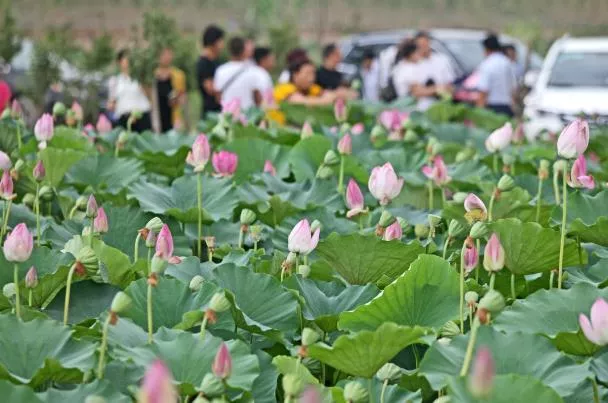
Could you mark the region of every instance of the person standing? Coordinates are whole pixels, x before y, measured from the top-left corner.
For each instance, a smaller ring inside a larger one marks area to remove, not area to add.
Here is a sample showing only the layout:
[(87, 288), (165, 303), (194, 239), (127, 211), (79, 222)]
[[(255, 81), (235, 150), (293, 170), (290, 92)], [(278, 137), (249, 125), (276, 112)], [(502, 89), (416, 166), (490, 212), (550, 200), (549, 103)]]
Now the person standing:
[[(130, 76), (130, 69), (129, 54), (127, 50), (120, 50), (117, 56), (117, 61), (119, 69), (119, 74), (110, 78), (109, 83), (109, 96), (108, 109), (113, 111), (118, 120), (118, 125), (127, 129), (130, 123), (131, 131), (140, 132), (146, 131), (152, 129), (150, 112), (151, 108), (151, 104), (139, 82)], [(130, 117), (134, 113), (142, 114), (135, 121), (129, 122)]]
[(316, 83), (322, 88), (326, 90), (334, 90), (344, 85), (342, 75), (337, 69), (338, 64), (342, 61), (342, 57), (340, 49), (334, 44), (330, 44), (325, 46), (322, 52), (322, 64), (318, 69), (316, 75)]
[(482, 43), (486, 56), (478, 68), (479, 76), (477, 87), (479, 94), (478, 98), (476, 102), (476, 106), (489, 109), (497, 113), (513, 116), (512, 104), (516, 89), (516, 79), (513, 67), (512, 62), (503, 52), (498, 39), (496, 35), (490, 34)]
[(374, 102), (379, 102), (379, 65), (372, 50), (365, 50), (361, 64), (361, 68), (360, 72), (362, 84), (362, 97), (365, 101)]
[(163, 48), (159, 56), (159, 65), (155, 71), (155, 88), (153, 93), (154, 97), (154, 125), (156, 129), (162, 133), (166, 132), (174, 128), (182, 127), (183, 123), (182, 106), (185, 100), (186, 86), (186, 81), (184, 72), (172, 65), (173, 61), (173, 51), (169, 48)]
[(230, 61), (220, 66), (216, 72), (214, 82), (214, 87), (218, 93), (222, 104), (228, 103), (234, 100), (238, 100), (243, 111), (255, 106), (254, 93), (256, 89), (256, 76), (250, 61), (246, 59), (245, 46), (245, 40), (240, 37), (235, 37), (230, 39), (228, 45), (228, 49), (231, 57)]
[(270, 48), (266, 47), (257, 47), (254, 51), (254, 59), (256, 64), (252, 68), (255, 79), (255, 87), (256, 91), (255, 100), (256, 105), (260, 106), (262, 104), (264, 97), (272, 97), (273, 83), (270, 72), (275, 68), (276, 61), (275, 57)]
[(220, 28), (214, 25), (210, 25), (205, 30), (202, 36), (203, 51), (197, 62), (196, 69), (198, 86), (201, 96), (202, 103), (201, 112), (201, 118), (205, 119), (207, 112), (221, 112), (221, 107), (216, 89), (214, 86), (214, 77), (219, 64), (218, 60), (224, 45), (224, 31)]
[[(434, 86), (444, 94), (451, 94), (453, 91), (453, 83), (456, 78), (450, 61), (446, 55), (440, 53), (434, 52), (431, 47), (431, 37), (428, 32), (422, 31), (417, 33), (415, 38), (415, 42), (420, 58), (417, 66), (418, 76), (422, 84), (428, 87)], [(419, 98), (419, 110), (426, 110), (438, 100), (440, 94), (436, 93), (432, 96)]]

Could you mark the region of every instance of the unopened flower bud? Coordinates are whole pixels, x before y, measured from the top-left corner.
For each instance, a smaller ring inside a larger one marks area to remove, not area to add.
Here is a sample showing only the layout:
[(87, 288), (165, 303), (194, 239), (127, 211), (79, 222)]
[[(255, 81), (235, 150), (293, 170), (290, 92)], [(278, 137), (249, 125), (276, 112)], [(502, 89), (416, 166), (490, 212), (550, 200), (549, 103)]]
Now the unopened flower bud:
[(312, 329), (307, 327), (302, 330), (302, 337), (301, 344), (304, 346), (309, 346), (315, 343), (320, 339), (320, 335), (315, 331)]
[(370, 133), (370, 139), (372, 143), (378, 140), (386, 135), (386, 133), (383, 127), (382, 126), (377, 124), (372, 129)]
[(479, 296), (477, 292), (473, 291), (469, 291), (465, 293), (464, 297), (465, 301), (468, 306), (474, 306), (477, 302), (479, 298)]
[(379, 380), (384, 381), (388, 380), (389, 381), (394, 381), (399, 380), (403, 372), (403, 371), (400, 367), (392, 363), (386, 363), (377, 371), (376, 376)]
[(436, 228), (441, 222), (442, 218), (439, 216), (431, 214), (430, 213), (427, 217), (429, 225), (432, 228)]
[(94, 196), (95, 195), (90, 195), (87, 202), (86, 207), (86, 217), (89, 218), (94, 218), (97, 216), (98, 206), (97, 202)]
[(455, 157), (455, 161), (456, 163), (460, 163), (473, 159), (476, 153), (476, 149), (474, 148), (468, 147), (458, 152)]
[(469, 235), (474, 239), (480, 239), (484, 237), (488, 234), (489, 230), (486, 224), (478, 221), (479, 222), (475, 222), (471, 228)]
[(488, 311), (492, 313), (497, 313), (501, 311), (505, 306), (505, 302), (504, 298), (501, 293), (495, 290), (489, 290), (481, 299), (479, 302), (478, 308)]
[(455, 337), (455, 336), (460, 334), (460, 330), (458, 325), (455, 322), (451, 321), (447, 321), (442, 327), (440, 331), (440, 335), (444, 337)]
[(351, 381), (345, 385), (343, 394), (344, 400), (348, 403), (362, 403), (367, 402), (368, 398), (368, 393), (367, 389), (357, 382)]
[(160, 257), (156, 256), (155, 255), (152, 259), (151, 264), (151, 272), (154, 273), (162, 274), (166, 269), (168, 265), (168, 261)]
[(464, 192), (457, 192), (453, 194), (452, 199), (455, 202), (459, 204), (463, 204), (468, 195), (468, 193)]
[(34, 195), (30, 193), (26, 193), (23, 198), (22, 200), (25, 205), (29, 206), (33, 206), (33, 205), (35, 201), (35, 195)]
[(291, 266), (293, 266), (295, 263), (297, 259), (297, 254), (293, 252), (289, 252), (285, 260), (285, 262)]
[(14, 166), (14, 170), (17, 172), (21, 172), (25, 164), (25, 163), (22, 159), (18, 159), (15, 164)]
[(214, 294), (211, 299), (209, 303), (209, 308), (215, 312), (219, 313), (227, 311), (231, 307), (230, 301), (226, 298), (225, 293), (222, 291)]
[(554, 176), (555, 175), (557, 175), (563, 173), (566, 166), (566, 161), (564, 160), (557, 160), (553, 165)]
[(379, 220), (378, 225), (385, 228), (389, 226), (395, 222), (395, 218), (388, 210), (384, 210), (381, 215)]
[(458, 237), (459, 236), (464, 233), (466, 229), (464, 225), (458, 221), (456, 220), (451, 220), (448, 227), (448, 235), (452, 238)]
[(84, 226), (82, 230), (81, 235), (83, 237), (89, 237), (91, 233), (91, 227), (89, 226)]
[(56, 117), (65, 115), (66, 111), (66, 105), (61, 102), (57, 102), (53, 105), (52, 112), (53, 117)]
[(325, 155), (324, 158), (323, 163), (326, 165), (332, 166), (333, 165), (337, 165), (340, 161), (340, 159), (336, 152), (332, 150), (328, 150)]
[(146, 223), (145, 228), (149, 230), (157, 233), (162, 229), (163, 225), (163, 221), (158, 217), (155, 217), (151, 219)]
[(416, 237), (420, 239), (425, 238), (427, 238), (430, 232), (430, 228), (425, 224), (416, 224), (414, 228), (414, 232)]
[(260, 241), (263, 228), (261, 225), (252, 225), (249, 229), (249, 233), (251, 238), (254, 242), (258, 242)]
[(418, 141), (419, 137), (417, 133), (413, 130), (409, 129), (405, 131), (404, 138), (403, 137), (404, 142), (409, 143), (413, 143), (417, 141)]
[(7, 298), (10, 299), (15, 296), (16, 292), (15, 288), (15, 284), (11, 282), (4, 285), (2, 291), (3, 291), (3, 295)]
[(224, 391), (224, 386), (222, 382), (218, 377), (211, 373), (207, 373), (203, 378), (198, 391), (203, 393), (206, 396), (217, 396), (221, 395)]
[(131, 304), (132, 300), (125, 292), (119, 291), (114, 297), (111, 304), (111, 311), (117, 314), (123, 312), (128, 309)]
[(190, 281), (189, 286), (190, 290), (194, 292), (196, 292), (200, 290), (204, 282), (204, 278), (200, 275), (195, 275)]
[(331, 177), (334, 173), (333, 169), (329, 166), (324, 164), (322, 164), (317, 171), (316, 176), (317, 178), (322, 179), (327, 179)]
[(37, 287), (39, 280), (38, 282), (38, 277), (36, 269), (33, 265), (28, 271), (25, 277), (25, 284), (26, 288), (31, 289)]
[(145, 243), (146, 247), (151, 248), (155, 248), (157, 239), (157, 236), (155, 232), (153, 231), (148, 231), (147, 234), (145, 241)]
[(308, 278), (311, 272), (311, 270), (310, 266), (306, 265), (299, 265), (297, 269), (298, 273), (299, 274), (304, 278)]
[(255, 212), (251, 211), (253, 210), (248, 209), (244, 208), (246, 209), (241, 210), (240, 219), (240, 223), (243, 225), (250, 225), (254, 223), (257, 217), (256, 216)]
[(310, 225), (310, 228), (311, 234), (316, 232), (319, 228), (320, 231), (322, 229), (322, 225), (320, 221), (315, 219)]
[(515, 185), (514, 181), (512, 177), (508, 175), (503, 175), (500, 179), (497, 186), (498, 190), (503, 191), (507, 191), (511, 190), (514, 186)]

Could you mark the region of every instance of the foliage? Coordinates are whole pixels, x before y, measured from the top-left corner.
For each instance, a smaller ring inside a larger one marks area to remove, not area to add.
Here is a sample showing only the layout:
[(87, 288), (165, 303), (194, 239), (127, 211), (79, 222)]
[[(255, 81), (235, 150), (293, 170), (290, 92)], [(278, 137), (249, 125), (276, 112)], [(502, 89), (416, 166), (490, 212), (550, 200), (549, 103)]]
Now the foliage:
[(14, 56), (19, 53), (21, 46), (21, 34), (17, 27), (16, 21), (14, 17), (10, 5), (3, 7), (2, 14), (2, 22), (0, 26), (0, 60), (6, 63), (10, 63)]

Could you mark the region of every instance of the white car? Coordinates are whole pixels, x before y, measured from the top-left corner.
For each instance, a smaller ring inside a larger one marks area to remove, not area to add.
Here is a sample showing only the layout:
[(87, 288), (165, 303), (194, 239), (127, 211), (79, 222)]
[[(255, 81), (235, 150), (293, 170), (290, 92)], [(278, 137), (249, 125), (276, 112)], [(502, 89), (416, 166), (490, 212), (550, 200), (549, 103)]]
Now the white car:
[(554, 43), (548, 53), (542, 68), (537, 77), (526, 76), (526, 84), (534, 83), (531, 91), (525, 100), (524, 116), (527, 120), (526, 126), (527, 136), (534, 137), (544, 131), (558, 132), (569, 122), (582, 115), (586, 117), (592, 125), (608, 125), (608, 37), (584, 38), (563, 37)]

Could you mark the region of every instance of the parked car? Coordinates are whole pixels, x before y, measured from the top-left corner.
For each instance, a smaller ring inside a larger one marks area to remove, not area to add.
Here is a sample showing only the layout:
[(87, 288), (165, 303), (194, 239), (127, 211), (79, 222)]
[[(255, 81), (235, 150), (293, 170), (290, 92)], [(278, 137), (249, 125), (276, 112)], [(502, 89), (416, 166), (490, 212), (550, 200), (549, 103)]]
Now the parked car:
[[(450, 59), (457, 78), (455, 82), (457, 89), (456, 94), (464, 101), (472, 101), (467, 94), (475, 89), (467, 83), (474, 83), (476, 80), (465, 80), (473, 73), (484, 57), (484, 52), (481, 42), (487, 35), (487, 31), (466, 29), (434, 29), (428, 31), (432, 39), (431, 46), (434, 51), (447, 55)], [(344, 74), (347, 79), (357, 75), (363, 54), (370, 50), (378, 55), (385, 49), (401, 42), (405, 38), (411, 38), (416, 34), (416, 30), (395, 30), (364, 33), (346, 37), (340, 43), (340, 47), (344, 56), (343, 62), (337, 68)], [(505, 35), (499, 35), (501, 43), (514, 45), (517, 50), (520, 67), (525, 67), (528, 47), (518, 39)], [(542, 65), (542, 57), (535, 52), (531, 52), (530, 57), (529, 71), (539, 71)]]
[(535, 81), (531, 91), (525, 99), (524, 115), (527, 119), (528, 132), (534, 135), (544, 130), (555, 131), (561, 130), (565, 124), (579, 116), (583, 115), (594, 125), (608, 125), (608, 37), (582, 38), (573, 38), (565, 36), (554, 43), (548, 53), (543, 66), (537, 77), (530, 75), (525, 79), (530, 82)]

